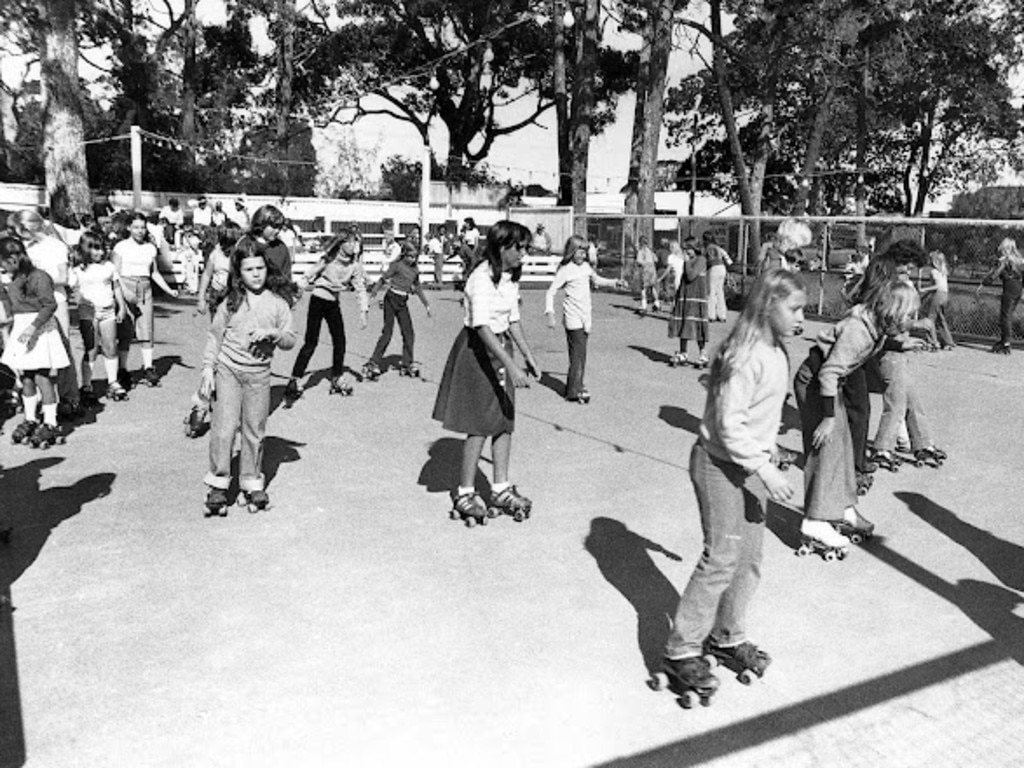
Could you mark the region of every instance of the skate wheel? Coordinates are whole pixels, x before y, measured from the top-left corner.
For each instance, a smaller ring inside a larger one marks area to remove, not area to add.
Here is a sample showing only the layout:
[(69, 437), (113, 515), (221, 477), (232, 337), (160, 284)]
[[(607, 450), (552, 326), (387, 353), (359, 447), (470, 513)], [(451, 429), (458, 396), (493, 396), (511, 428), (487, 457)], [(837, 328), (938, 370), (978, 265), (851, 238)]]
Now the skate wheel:
[(737, 678), (740, 683), (744, 685), (751, 685), (753, 681), (753, 678), (748, 670), (742, 670), (737, 677)]
[(702, 707), (706, 707), (710, 706), (711, 700), (710, 696), (700, 696), (699, 699), (700, 704)]
[(493, 519), (498, 517), (500, 513), (499, 509), (493, 507), (489, 507), (487, 511), (487, 517)]
[(476, 526), (477, 522), (476, 518), (471, 516), (465, 517), (465, 524), (467, 528), (471, 528)]
[(517, 511), (513, 513), (513, 518), (515, 522), (520, 523), (525, 520), (525, 516), (522, 511)]
[(838, 551), (838, 558), (839, 560), (843, 560), (847, 557), (848, 553), (847, 549), (842, 549)]
[(454, 521), (460, 520), (461, 516), (456, 509), (452, 509), (449, 514), (450, 519)]
[(687, 691), (678, 699), (680, 706), (685, 709), (691, 709), (697, 702), (701, 698), (693, 691)]
[(662, 672), (658, 672), (648, 679), (647, 684), (650, 689), (654, 691), (660, 691), (666, 689), (668, 686), (668, 678), (666, 674)]
[(806, 556), (810, 554), (812, 550), (812, 548), (806, 544), (801, 544), (796, 551), (796, 555), (800, 557)]
[(837, 558), (837, 554), (835, 550), (827, 550), (823, 555), (823, 559), (827, 562), (834, 562)]
[(864, 538), (861, 533), (852, 532), (848, 537), (851, 543), (857, 545), (863, 542)]

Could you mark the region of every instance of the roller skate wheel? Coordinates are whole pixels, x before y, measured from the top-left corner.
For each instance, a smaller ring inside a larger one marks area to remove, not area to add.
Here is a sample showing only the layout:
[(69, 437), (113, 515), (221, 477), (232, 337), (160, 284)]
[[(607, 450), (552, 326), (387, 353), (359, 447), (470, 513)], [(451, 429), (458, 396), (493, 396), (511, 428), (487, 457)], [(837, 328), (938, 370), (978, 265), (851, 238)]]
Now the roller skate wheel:
[(748, 670), (743, 670), (738, 674), (737, 678), (740, 683), (748, 686), (752, 684), (753, 678)]
[(647, 684), (650, 689), (654, 691), (660, 691), (666, 689), (668, 686), (668, 676), (662, 672), (658, 672), (648, 679)]
[(857, 532), (851, 532), (848, 536), (851, 543), (856, 545), (861, 544), (864, 540), (863, 535)]
[(500, 509), (493, 507), (489, 507), (487, 511), (487, 517), (492, 519), (497, 518), (500, 514)]
[(513, 518), (515, 522), (520, 523), (526, 519), (526, 515), (520, 510), (516, 510), (513, 514)]
[(701, 700), (697, 693), (691, 690), (687, 690), (678, 700), (680, 705), (684, 709), (692, 709), (697, 702)]
[(864, 486), (858, 486), (856, 491), (858, 496), (861, 496), (866, 495), (868, 488)]
[(452, 509), (449, 514), (450, 519), (454, 521), (460, 520), (461, 516), (456, 509)]
[(467, 516), (465, 519), (465, 524), (467, 528), (471, 528), (475, 527), (477, 523), (477, 519), (472, 516)]
[(839, 551), (838, 549), (838, 558), (839, 560), (843, 560), (847, 557), (848, 553), (848, 550), (844, 549), (840, 549)]
[(827, 562), (832, 562), (836, 560), (838, 556), (836, 550), (827, 550), (823, 555), (823, 559)]
[(805, 543), (800, 545), (796, 551), (796, 556), (803, 557), (809, 555), (812, 551), (812, 547)]

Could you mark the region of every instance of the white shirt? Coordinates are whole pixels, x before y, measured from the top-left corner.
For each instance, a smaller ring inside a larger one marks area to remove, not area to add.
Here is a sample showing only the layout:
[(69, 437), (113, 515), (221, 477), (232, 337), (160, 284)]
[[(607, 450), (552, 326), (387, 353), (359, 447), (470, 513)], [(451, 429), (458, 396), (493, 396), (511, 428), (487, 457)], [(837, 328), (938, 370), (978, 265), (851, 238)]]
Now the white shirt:
[(401, 245), (395, 240), (393, 240), (386, 245), (384, 252), (385, 260), (385, 264), (389, 264), (399, 259), (402, 254), (402, 250)]
[(162, 208), (159, 214), (160, 217), (166, 219), (167, 222), (180, 227), (184, 221), (184, 215), (182, 209), (179, 207), (176, 211), (168, 205)]
[(512, 280), (509, 273), (503, 271), (497, 286), (491, 280), (491, 271), (489, 262), (483, 260), (471, 273), (464, 287), (465, 301), (464, 326), (473, 328), (488, 326), (496, 335), (507, 332), (511, 323), (520, 321), (519, 302), (519, 284)]
[(150, 277), (152, 268), (157, 258), (157, 250), (155, 245), (149, 242), (139, 243), (130, 237), (118, 242), (114, 247), (113, 252), (120, 260), (120, 275), (129, 278)]
[(580, 264), (571, 261), (559, 268), (545, 296), (545, 313), (554, 313), (554, 297), (560, 288), (564, 288), (563, 313), (563, 322), (566, 329), (573, 330), (583, 329), (589, 334), (592, 324), (591, 283), (595, 274), (589, 263), (585, 262)]
[(932, 268), (930, 274), (932, 280), (938, 292), (948, 292), (948, 276), (936, 269)]
[(67, 269), (69, 260), (67, 247), (60, 239), (50, 236), (45, 236), (44, 238), (26, 247), (26, 251), (35, 267), (47, 273), (54, 282), (55, 298), (66, 298)]
[(465, 244), (471, 248), (475, 248), (480, 238), (480, 231), (476, 228), (465, 229), (462, 236)]
[(212, 210), (208, 204), (206, 207), (198, 206), (193, 210), (193, 224), (197, 226), (211, 226), (212, 222)]
[(119, 277), (115, 265), (107, 260), (85, 266), (74, 267), (69, 276), (69, 285), (78, 289), (81, 302), (88, 303), (99, 309), (113, 308), (115, 304), (114, 283)]
[(442, 241), (437, 237), (435, 236), (428, 239), (427, 244), (427, 248), (430, 255), (434, 256), (443, 255), (443, 246)]
[(684, 273), (685, 265), (685, 257), (680, 253), (670, 253), (667, 259), (667, 267), (672, 270), (675, 290), (678, 291)]

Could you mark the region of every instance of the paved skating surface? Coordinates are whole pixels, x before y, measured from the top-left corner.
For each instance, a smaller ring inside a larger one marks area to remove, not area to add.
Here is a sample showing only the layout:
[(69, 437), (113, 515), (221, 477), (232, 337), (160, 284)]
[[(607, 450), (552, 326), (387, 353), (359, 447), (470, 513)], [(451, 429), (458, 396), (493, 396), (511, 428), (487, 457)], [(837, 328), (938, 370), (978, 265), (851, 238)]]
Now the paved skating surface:
[[(14, 517), (14, 539), (0, 550), (0, 595), (17, 609), (0, 608), (0, 766), (508, 766), (670, 765), (1019, 766), (1024, 758), (1024, 609), (1024, 520), (1021, 505), (1024, 352), (1003, 358), (972, 347), (914, 357), (913, 370), (939, 443), (951, 454), (945, 468), (882, 472), (860, 507), (881, 535), (840, 563), (796, 557), (798, 514), (775, 506), (769, 521), (762, 585), (750, 621), (752, 637), (775, 657), (765, 678), (746, 688), (726, 673), (711, 707), (685, 711), (644, 684), (667, 633), (667, 619), (701, 551), (700, 526), (685, 465), (704, 404), (703, 372), (666, 365), (673, 348), (663, 319), (638, 317), (628, 296), (597, 294), (587, 376), (591, 405), (569, 405), (558, 396), (567, 365), (564, 332), (544, 327), (542, 292), (524, 291), (524, 325), (546, 375), (519, 395), (512, 478), (534, 502), (534, 517), (521, 525), (506, 517), (470, 530), (447, 519), (462, 441), (429, 419), (439, 373), (462, 317), (455, 292), (432, 292), (433, 320), (411, 302), (424, 381), (387, 374), (348, 397), (328, 396), (329, 337), (325, 331), (311, 367), (315, 384), (290, 410), (277, 406), (269, 421), (265, 458), (273, 509), (255, 516), (235, 506), (226, 520), (202, 517), (207, 443), (182, 434), (206, 326), (186, 300), (158, 305), (156, 355), (165, 377), (159, 389), (135, 388), (128, 403), (108, 403), (61, 446), (38, 452), (10, 444), (11, 419), (0, 442), (0, 519)], [(376, 341), (381, 314), (359, 331), (353, 297), (344, 297), (351, 367), (358, 370)], [(278, 406), (296, 349), (275, 359), (274, 402)], [(799, 448), (794, 409), (787, 409), (784, 444)], [(798, 365), (808, 343), (796, 340), (791, 355)], [(714, 344), (724, 338), (726, 324), (711, 325)], [(306, 324), (304, 302), (295, 316), (300, 333)]]

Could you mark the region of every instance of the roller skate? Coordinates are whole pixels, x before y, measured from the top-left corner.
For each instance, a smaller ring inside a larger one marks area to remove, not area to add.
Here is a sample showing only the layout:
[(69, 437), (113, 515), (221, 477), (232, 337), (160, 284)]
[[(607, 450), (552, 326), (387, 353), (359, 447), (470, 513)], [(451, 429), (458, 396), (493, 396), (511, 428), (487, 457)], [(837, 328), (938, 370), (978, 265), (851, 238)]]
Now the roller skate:
[(329, 394), (339, 394), (342, 396), (350, 396), (355, 392), (352, 384), (343, 377), (339, 376), (335, 376), (330, 378)]
[(57, 415), (58, 421), (62, 421), (66, 422), (73, 421), (84, 414), (84, 410), (82, 404), (79, 400), (72, 401), (62, 400), (57, 403)]
[(82, 386), (79, 391), (79, 401), (83, 406), (87, 408), (95, 406), (99, 403), (99, 398), (91, 386)]
[(869, 449), (871, 461), (880, 467), (894, 473), (898, 471), (902, 463), (902, 459), (893, 452), (886, 450), (877, 450)]
[(674, 353), (669, 362), (670, 367), (674, 368), (684, 366), (689, 363), (688, 357), (682, 353)]
[(786, 471), (792, 466), (796, 464), (802, 455), (800, 452), (792, 450), (778, 444), (776, 445), (775, 462), (778, 469), (782, 471)]
[(928, 466), (934, 468), (938, 468), (942, 466), (947, 457), (946, 453), (932, 445), (913, 451), (913, 462), (916, 467)]
[(152, 366), (143, 370), (142, 380), (147, 386), (152, 387), (160, 386), (161, 381), (158, 373)]
[(210, 488), (207, 495), (205, 503), (206, 508), (205, 517), (226, 517), (228, 514), (229, 501), (225, 490), (217, 488)]
[(990, 348), (990, 352), (998, 354), (1002, 354), (1007, 355), (1011, 354), (1011, 345), (1007, 342), (998, 342)]
[(107, 399), (118, 402), (120, 402), (128, 400), (128, 395), (126, 389), (116, 380), (108, 385), (106, 393)]
[(268, 495), (262, 490), (256, 490), (254, 491), (242, 491), (237, 500), (239, 506), (245, 506), (249, 513), (256, 513), (270, 509), (270, 501)]
[(289, 408), (303, 395), (303, 388), (299, 385), (297, 380), (293, 378), (290, 378), (285, 388), (284, 395), (285, 407)]
[(364, 365), (361, 372), (364, 379), (369, 381), (374, 382), (381, 376), (383, 372), (379, 365), (371, 360)]
[(488, 511), (488, 517), (496, 517), (501, 514), (511, 515), (516, 522), (521, 522), (530, 517), (532, 506), (532, 501), (519, 493), (515, 485), (511, 485), (492, 496)]
[(402, 364), (399, 368), (399, 374), (404, 377), (417, 378), (421, 378), (421, 368), (415, 363), (407, 365)]
[(858, 496), (863, 496), (870, 490), (873, 485), (874, 480), (874, 476), (866, 472), (856, 472), (856, 492)]
[(459, 495), (453, 495), (453, 507), (450, 513), (451, 520), (462, 520), (470, 528), (476, 525), (486, 525), (489, 514), (487, 509), (479, 495), (473, 491)]
[(26, 419), (13, 430), (11, 437), (13, 444), (29, 444), (31, 438), (34, 433), (39, 427), (39, 422)]
[(873, 537), (875, 526), (860, 514), (856, 507), (848, 507), (844, 512), (843, 519), (830, 522), (837, 532), (848, 539), (853, 544), (859, 544)]
[(765, 652), (750, 642), (743, 642), (734, 646), (720, 646), (716, 644), (709, 638), (705, 643), (704, 650), (716, 663), (737, 674), (737, 678), (743, 685), (750, 685), (753, 681), (752, 673), (759, 678), (763, 677), (765, 671), (771, 662), (770, 656)]
[(65, 443), (65, 436), (58, 426), (44, 424), (34, 431), (30, 439), (32, 448), (41, 448), (46, 449), (56, 444), (61, 444)]
[(695, 368), (700, 369), (706, 369), (709, 364), (709, 359), (706, 353), (701, 352), (697, 360), (693, 364)]
[(691, 709), (697, 701), (703, 706), (709, 706), (711, 698), (720, 685), (720, 681), (711, 672), (713, 662), (707, 657), (694, 656), (682, 659), (664, 659), (661, 671), (652, 676), (648, 683), (649, 687), (656, 691), (668, 689), (678, 697), (678, 703), (685, 709)]
[(208, 431), (208, 425), (206, 421), (206, 411), (197, 406), (194, 406), (184, 420), (185, 428), (185, 435), (190, 438), (196, 438), (200, 437)]
[(848, 555), (849, 540), (838, 532), (829, 521), (805, 519), (801, 525), (801, 543), (796, 551), (797, 555), (802, 557), (815, 552), (820, 553), (825, 561), (830, 562), (843, 559)]

